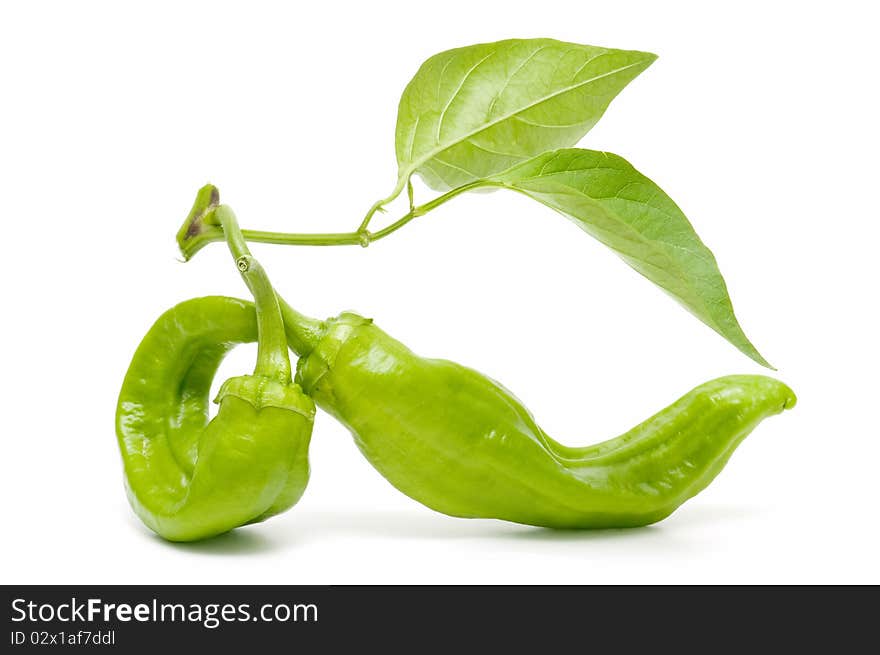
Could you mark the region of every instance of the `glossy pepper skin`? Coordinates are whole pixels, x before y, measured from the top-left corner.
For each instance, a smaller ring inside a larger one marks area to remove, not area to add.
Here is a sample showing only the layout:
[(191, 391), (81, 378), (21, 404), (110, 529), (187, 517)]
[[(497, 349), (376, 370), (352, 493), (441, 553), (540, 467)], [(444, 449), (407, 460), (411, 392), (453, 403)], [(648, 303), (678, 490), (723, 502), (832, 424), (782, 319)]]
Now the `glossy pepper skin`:
[(348, 312), (319, 325), (302, 317), (282, 302), (282, 310), (292, 347), (302, 354), (295, 378), (320, 407), (341, 421), (351, 432), (360, 450), (372, 465), (400, 491), (431, 508), (451, 516), (493, 518), (551, 528), (609, 528), (643, 526), (661, 520), (708, 485), (721, 470), (739, 443), (764, 419), (796, 404), (794, 393), (784, 384), (766, 376), (740, 375), (721, 378), (702, 384), (621, 437), (579, 449), (559, 444), (544, 433), (521, 403), (500, 384), (473, 370), (449, 361), (421, 358), (366, 319)]
[[(165, 312), (147, 333), (136, 352), (124, 380), (117, 405), (116, 432), (124, 467), (126, 491), (134, 511), (149, 528), (171, 541), (191, 541), (217, 535), (244, 524), (263, 520), (293, 506), (304, 492), (309, 476), (308, 450), (315, 411), (314, 403), (292, 380), (286, 335), (277, 298), (264, 270), (252, 256), (243, 240), (234, 216), (211, 189), (204, 189), (196, 199), (189, 221), (209, 213), (222, 226), (237, 267), (255, 300), (253, 304), (224, 297), (209, 297), (186, 301)], [(258, 341), (257, 363), (253, 374), (227, 379), (218, 392), (218, 415), (209, 420), (208, 393), (223, 356), (238, 343)]]

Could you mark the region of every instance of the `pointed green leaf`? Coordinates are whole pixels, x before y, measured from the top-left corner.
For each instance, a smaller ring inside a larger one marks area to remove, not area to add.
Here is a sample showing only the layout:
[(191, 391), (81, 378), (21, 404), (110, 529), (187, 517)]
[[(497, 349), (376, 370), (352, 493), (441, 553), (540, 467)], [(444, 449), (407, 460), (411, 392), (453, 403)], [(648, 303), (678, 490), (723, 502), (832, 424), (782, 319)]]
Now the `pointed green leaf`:
[(735, 316), (725, 283), (712, 253), (702, 242), (681, 210), (656, 184), (633, 168), (626, 160), (614, 154), (580, 149), (564, 149), (537, 156), (491, 178), (491, 183), (518, 191), (556, 210), (613, 250), (638, 272), (668, 292), (698, 318), (759, 364), (770, 367), (744, 334)]
[(413, 173), (418, 173), (430, 187), (445, 191), (493, 174), (543, 152), (576, 144), (598, 121), (611, 101), (625, 86), (657, 58), (646, 52), (616, 50), (542, 39), (516, 39), (465, 47), (438, 53), (424, 63), (404, 91), (399, 106), (396, 133), (396, 150), (399, 169), (398, 194)]

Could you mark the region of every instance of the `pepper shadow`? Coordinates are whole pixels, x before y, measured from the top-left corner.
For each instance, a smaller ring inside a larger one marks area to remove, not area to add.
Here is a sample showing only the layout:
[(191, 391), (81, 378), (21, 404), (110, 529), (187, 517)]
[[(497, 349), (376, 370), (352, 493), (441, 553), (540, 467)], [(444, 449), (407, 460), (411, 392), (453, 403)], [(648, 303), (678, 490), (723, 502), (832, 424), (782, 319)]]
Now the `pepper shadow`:
[(193, 542), (170, 542), (151, 532), (152, 538), (164, 547), (180, 552), (189, 552), (201, 555), (218, 555), (223, 556), (236, 555), (247, 556), (276, 551), (290, 546), (289, 539), (282, 543), (268, 537), (263, 530), (242, 527), (205, 540)]
[(512, 538), (540, 541), (583, 541), (617, 539), (665, 539), (675, 534), (680, 536), (693, 529), (703, 529), (716, 525), (730, 524), (753, 518), (762, 513), (760, 509), (740, 506), (701, 505), (681, 508), (665, 519), (656, 523), (641, 527), (606, 529), (564, 529), (532, 528), (511, 534)]
[(660, 537), (663, 532), (666, 536), (673, 532), (682, 533), (693, 528), (703, 529), (715, 525), (730, 524), (750, 519), (762, 513), (759, 508), (736, 505), (696, 505), (692, 507), (684, 507), (677, 510), (670, 516), (656, 523), (636, 528), (615, 528), (591, 530), (557, 530), (545, 528), (534, 528), (524, 531), (520, 531), (511, 536), (519, 539), (572, 541), (581, 541), (624, 538), (640, 539)]
[(658, 524), (647, 526), (628, 528), (574, 529), (560, 529), (529, 526), (522, 526), (526, 529), (508, 533), (504, 538), (520, 540), (546, 542), (590, 542), (613, 541), (637, 541), (660, 538), (664, 531)]
[(317, 538), (322, 535), (415, 539), (450, 540), (492, 540), (581, 541), (634, 540), (657, 537), (661, 530), (655, 526), (621, 529), (581, 530), (560, 530), (517, 524), (491, 519), (463, 519), (433, 513), (324, 511), (304, 518), (297, 528)]
[(302, 515), (295, 521), (291, 521), (284, 530), (285, 539), (308, 534), (310, 539), (320, 539), (322, 535), (414, 539), (455, 540), (516, 540), (542, 542), (633, 542), (650, 541), (679, 543), (686, 536), (713, 526), (747, 521), (761, 514), (762, 509), (751, 506), (706, 504), (682, 507), (665, 519), (657, 523), (641, 527), (598, 529), (555, 529), (525, 525), (490, 519), (462, 519), (431, 512), (375, 511), (322, 511)]

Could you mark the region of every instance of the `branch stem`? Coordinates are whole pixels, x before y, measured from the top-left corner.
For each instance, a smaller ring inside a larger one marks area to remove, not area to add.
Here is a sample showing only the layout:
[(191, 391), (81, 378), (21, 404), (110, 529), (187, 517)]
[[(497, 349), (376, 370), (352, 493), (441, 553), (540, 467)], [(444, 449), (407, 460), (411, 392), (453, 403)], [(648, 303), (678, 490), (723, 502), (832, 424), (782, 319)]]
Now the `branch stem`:
[[(491, 186), (487, 181), (476, 181), (469, 184), (458, 187), (422, 205), (412, 208), (403, 217), (374, 233), (364, 230), (353, 232), (331, 233), (295, 233), (249, 230), (241, 230), (244, 240), (254, 242), (288, 245), (324, 246), (357, 245), (366, 246), (390, 235), (414, 219), (423, 215), (453, 198), (467, 191), (480, 187)], [(371, 210), (373, 214), (384, 201), (380, 201)]]

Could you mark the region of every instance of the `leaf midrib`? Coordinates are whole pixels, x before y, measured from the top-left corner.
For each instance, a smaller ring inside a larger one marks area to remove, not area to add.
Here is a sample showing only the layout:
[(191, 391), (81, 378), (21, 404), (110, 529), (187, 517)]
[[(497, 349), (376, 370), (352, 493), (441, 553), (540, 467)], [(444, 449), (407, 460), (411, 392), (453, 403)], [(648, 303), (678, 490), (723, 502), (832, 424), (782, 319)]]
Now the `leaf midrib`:
[(399, 177), (399, 179), (405, 179), (412, 175), (420, 166), (438, 154), (443, 152), (498, 124), (549, 100), (601, 79), (644, 64), (644, 59), (593, 77), (578, 83), (564, 87), (555, 92), (544, 96), (535, 101), (499, 117), (465, 134), (448, 144), (436, 147), (421, 157), (418, 161), (411, 163)]
[[(537, 198), (535, 194), (542, 194), (542, 192), (531, 190), (511, 184), (505, 183), (499, 183), (497, 186), (511, 190), (522, 194), (545, 205), (551, 209), (568, 218), (580, 222), (587, 222), (573, 215), (565, 209), (553, 203), (547, 202)], [(652, 240), (646, 238), (631, 226), (621, 222), (620, 225), (624, 227), (631, 235), (635, 235), (636, 238), (619, 234), (614, 234), (594, 224), (590, 223), (593, 228), (603, 232), (609, 233), (638, 245), (650, 245)], [(667, 253), (658, 251), (666, 260), (672, 264), (671, 268), (674, 269), (673, 277), (677, 278), (691, 293), (695, 292), (694, 287), (690, 284), (687, 273), (675, 259), (669, 257)], [(717, 318), (711, 308), (701, 296), (698, 292), (696, 298), (698, 302), (708, 314), (711, 319), (711, 323), (701, 319), (717, 332), (723, 327), (718, 323)], [(644, 260), (640, 257), (621, 252), (620, 255), (630, 256), (644, 264), (658, 269), (664, 272), (670, 273)], [(595, 199), (585, 195), (578, 191), (569, 188), (568, 190), (558, 190), (563, 193), (574, 191), (578, 196), (586, 198), (587, 200), (595, 202)], [(661, 242), (668, 246), (669, 245), (693, 253), (689, 249), (674, 245)], [(603, 242), (603, 244), (615, 251), (616, 249)], [(605, 209), (599, 205), (599, 210), (605, 212)], [(674, 295), (678, 295), (670, 290)]]

